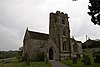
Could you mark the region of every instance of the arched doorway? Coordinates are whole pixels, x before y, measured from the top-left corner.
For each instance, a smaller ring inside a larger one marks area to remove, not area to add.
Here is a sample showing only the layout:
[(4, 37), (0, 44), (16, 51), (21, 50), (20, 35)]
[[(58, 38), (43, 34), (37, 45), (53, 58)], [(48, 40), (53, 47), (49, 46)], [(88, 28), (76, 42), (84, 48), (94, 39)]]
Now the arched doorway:
[(49, 50), (49, 60), (53, 60), (53, 49), (51, 47)]

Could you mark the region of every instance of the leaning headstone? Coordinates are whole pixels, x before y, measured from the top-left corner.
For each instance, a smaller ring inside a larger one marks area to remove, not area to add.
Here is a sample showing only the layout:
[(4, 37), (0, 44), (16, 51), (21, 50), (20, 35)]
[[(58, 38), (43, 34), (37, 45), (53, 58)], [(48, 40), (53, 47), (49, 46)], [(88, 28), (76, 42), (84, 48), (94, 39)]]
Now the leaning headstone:
[(89, 57), (88, 56), (84, 56), (84, 65), (91, 65), (91, 62)]
[(95, 63), (100, 63), (100, 55), (96, 55), (96, 58), (94, 60)]
[(77, 64), (77, 56), (75, 55), (74, 54), (72, 60), (73, 64)]

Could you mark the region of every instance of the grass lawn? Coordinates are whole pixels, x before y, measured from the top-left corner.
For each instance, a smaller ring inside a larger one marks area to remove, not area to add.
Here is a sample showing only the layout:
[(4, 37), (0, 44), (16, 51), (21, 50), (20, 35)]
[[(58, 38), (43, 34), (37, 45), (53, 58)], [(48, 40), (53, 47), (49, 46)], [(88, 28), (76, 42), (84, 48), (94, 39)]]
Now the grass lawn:
[(92, 52), (85, 52), (84, 54), (89, 56), (91, 61), (91, 65), (84, 65), (83, 62), (78, 61), (78, 63), (76, 64), (72, 64), (72, 61), (70, 60), (64, 60), (60, 62), (68, 65), (71, 67), (100, 67), (100, 63), (94, 63), (93, 56), (92, 57)]
[(68, 60), (69, 61), (62, 61), (60, 62), (68, 65), (71, 67), (100, 67), (100, 63), (93, 63), (90, 65), (85, 65), (81, 62), (79, 62), (76, 64), (72, 64), (72, 61)]
[(15, 60), (14, 60), (9, 63), (0, 62), (0, 67), (47, 67), (51, 67), (51, 64), (47, 63), (49, 64), (45, 64), (45, 62), (30, 62), (30, 65), (29, 66), (25, 64), (27, 63), (23, 62), (19, 62)]

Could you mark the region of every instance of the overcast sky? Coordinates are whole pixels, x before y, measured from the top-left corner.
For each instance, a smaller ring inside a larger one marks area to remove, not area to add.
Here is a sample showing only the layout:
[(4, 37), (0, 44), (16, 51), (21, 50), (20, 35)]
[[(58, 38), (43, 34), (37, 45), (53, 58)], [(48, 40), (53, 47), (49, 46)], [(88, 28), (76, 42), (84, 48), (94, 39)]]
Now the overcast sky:
[(30, 31), (31, 30), (39, 32), (48, 33), (49, 33), (49, 14), (50, 12), (54, 12), (54, 13), (58, 10), (60, 11), (68, 14), (70, 18), (69, 19), (71, 33), (69, 34), (72, 36), (77, 40), (84, 42), (86, 38), (84, 37), (87, 35), (92, 39), (96, 39), (100, 38), (100, 26), (96, 25), (94, 25), (90, 20), (90, 16), (86, 13), (89, 11), (88, 8), (88, 0), (80, 0), (76, 1), (68, 0), (0, 0), (0, 50), (18, 50), (18, 48), (22, 46), (23, 39), (25, 32), (26, 27), (28, 27)]

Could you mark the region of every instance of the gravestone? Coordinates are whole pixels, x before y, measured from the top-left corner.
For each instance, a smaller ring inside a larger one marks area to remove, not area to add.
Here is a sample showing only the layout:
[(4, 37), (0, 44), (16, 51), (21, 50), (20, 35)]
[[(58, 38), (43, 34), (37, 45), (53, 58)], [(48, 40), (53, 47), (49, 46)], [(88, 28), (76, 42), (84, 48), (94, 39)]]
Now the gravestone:
[(77, 64), (77, 56), (75, 55), (73, 55), (72, 62), (73, 64)]
[(91, 65), (91, 62), (89, 57), (87, 56), (82, 57), (84, 58), (84, 65)]
[(95, 63), (100, 63), (100, 55), (96, 55), (96, 58), (94, 60)]
[(96, 63), (100, 63), (100, 52), (98, 51), (97, 53), (96, 51), (91, 54), (93, 54), (94, 62)]

